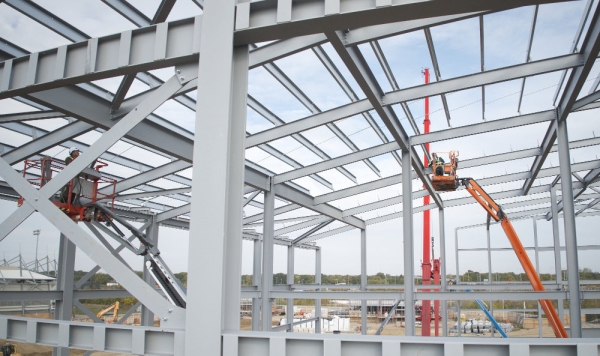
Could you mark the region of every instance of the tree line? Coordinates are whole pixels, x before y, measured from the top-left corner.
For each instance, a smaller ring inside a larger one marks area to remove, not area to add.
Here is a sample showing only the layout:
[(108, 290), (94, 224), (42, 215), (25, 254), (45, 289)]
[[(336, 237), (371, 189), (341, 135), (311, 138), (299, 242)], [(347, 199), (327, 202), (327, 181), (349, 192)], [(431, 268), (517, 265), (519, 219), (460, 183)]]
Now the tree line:
[[(361, 282), (361, 275), (321, 274), (321, 284), (332, 285), (359, 285)], [(381, 272), (367, 276), (367, 284), (375, 285), (380, 284), (404, 284), (404, 275), (393, 275)], [(494, 282), (506, 282), (529, 281), (525, 273), (505, 272), (494, 272), (491, 276)], [(489, 280), (490, 275), (486, 272), (468, 270), (460, 276), (460, 283), (479, 282), (483, 282)], [(115, 280), (109, 275), (104, 273), (95, 273), (89, 280), (91, 290), (98, 286), (103, 289), (106, 289), (108, 283)], [(315, 284), (315, 275), (309, 274), (294, 274), (294, 284)], [(593, 271), (588, 268), (582, 268), (579, 273), (581, 280), (600, 280), (600, 272)], [(279, 285), (287, 284), (287, 273), (275, 273), (273, 276), (273, 285)], [(241, 284), (244, 286), (250, 286), (254, 284), (252, 275), (241, 275)], [(187, 272), (180, 272), (173, 275), (181, 281), (183, 285), (187, 287)], [(542, 273), (539, 278), (543, 281), (549, 281), (556, 280), (556, 275), (552, 273)], [(74, 271), (74, 277), (75, 283), (88, 273), (84, 271)], [(447, 278), (449, 282), (456, 283), (456, 275), (448, 273)], [(562, 270), (563, 281), (568, 281), (568, 274), (566, 270)], [(421, 281), (420, 277), (416, 277), (414, 282), (420, 285)], [(135, 273), (141, 277), (143, 272), (137, 270)], [(121, 288), (119, 285), (113, 288)]]

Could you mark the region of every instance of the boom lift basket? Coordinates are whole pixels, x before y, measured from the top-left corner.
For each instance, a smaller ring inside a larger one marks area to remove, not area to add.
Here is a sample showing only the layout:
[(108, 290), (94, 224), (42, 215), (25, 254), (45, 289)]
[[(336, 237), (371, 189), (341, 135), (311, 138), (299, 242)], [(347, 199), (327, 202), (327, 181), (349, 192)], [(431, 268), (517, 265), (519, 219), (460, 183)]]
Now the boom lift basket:
[[(51, 202), (60, 209), (74, 221), (91, 221), (93, 217), (88, 214), (88, 208), (90, 204), (95, 204), (99, 202), (106, 202), (109, 209), (113, 209), (116, 192), (116, 180), (101, 174), (100, 169), (109, 165), (100, 161), (96, 161), (88, 168), (86, 168), (50, 198)], [(44, 158), (24, 161), (23, 177), (36, 187), (41, 188), (51, 180), (53, 176), (60, 173), (67, 166), (62, 162), (45, 156)], [(21, 206), (25, 200), (21, 195), (18, 201), (18, 206)], [(106, 188), (107, 193), (101, 192)]]
[[(432, 167), (433, 171), (432, 178), (432, 185), (436, 191), (455, 191), (458, 187), (459, 183), (456, 176), (456, 172), (458, 161), (458, 151), (450, 151), (449, 154), (449, 162), (439, 166), (435, 160), (432, 161)], [(443, 174), (436, 174), (441, 173)]]

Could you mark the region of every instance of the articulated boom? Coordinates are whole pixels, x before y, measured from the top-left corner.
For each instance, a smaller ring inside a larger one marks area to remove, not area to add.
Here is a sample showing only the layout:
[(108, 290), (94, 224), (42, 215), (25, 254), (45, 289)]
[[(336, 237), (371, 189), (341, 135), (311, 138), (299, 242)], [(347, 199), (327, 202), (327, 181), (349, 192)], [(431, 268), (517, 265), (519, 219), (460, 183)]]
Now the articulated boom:
[[(460, 182), (488, 213), (495, 221), (499, 221), (509, 240), (535, 291), (544, 291), (545, 289), (514, 228), (510, 221), (499, 205), (471, 178), (461, 178)], [(567, 338), (568, 336), (566, 331), (559, 316), (550, 300), (538, 300), (551, 325), (557, 338)]]

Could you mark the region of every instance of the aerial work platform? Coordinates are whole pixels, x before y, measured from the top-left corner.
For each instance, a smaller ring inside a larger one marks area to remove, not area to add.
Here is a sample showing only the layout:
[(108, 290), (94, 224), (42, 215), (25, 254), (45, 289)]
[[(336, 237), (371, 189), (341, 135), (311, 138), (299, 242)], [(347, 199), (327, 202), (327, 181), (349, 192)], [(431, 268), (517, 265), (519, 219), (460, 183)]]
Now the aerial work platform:
[[(535, 291), (546, 291), (542, 283), (540, 278), (526, 252), (512, 224), (502, 209), (483, 189), (473, 178), (459, 178), (456, 174), (458, 151), (451, 151), (449, 155), (449, 163), (443, 165), (444, 174), (448, 170), (448, 176), (440, 175), (435, 173), (441, 173), (440, 170), (435, 170), (441, 165), (436, 165), (437, 161), (433, 159), (433, 175), (432, 180), (435, 189), (439, 191), (455, 191), (459, 185), (463, 186), (487, 212), (491, 218), (500, 223), (514, 250), (532, 286)], [(568, 335), (551, 300), (538, 300), (557, 338), (567, 338)]]

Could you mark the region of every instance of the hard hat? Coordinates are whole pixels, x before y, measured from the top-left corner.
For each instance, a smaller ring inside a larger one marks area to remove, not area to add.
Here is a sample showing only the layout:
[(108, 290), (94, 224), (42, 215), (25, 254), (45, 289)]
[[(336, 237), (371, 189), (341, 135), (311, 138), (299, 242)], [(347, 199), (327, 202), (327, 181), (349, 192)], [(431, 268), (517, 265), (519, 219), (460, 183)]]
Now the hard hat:
[(75, 147), (71, 147), (69, 150), (69, 154), (71, 155), (74, 151), (80, 151), (79, 149)]

